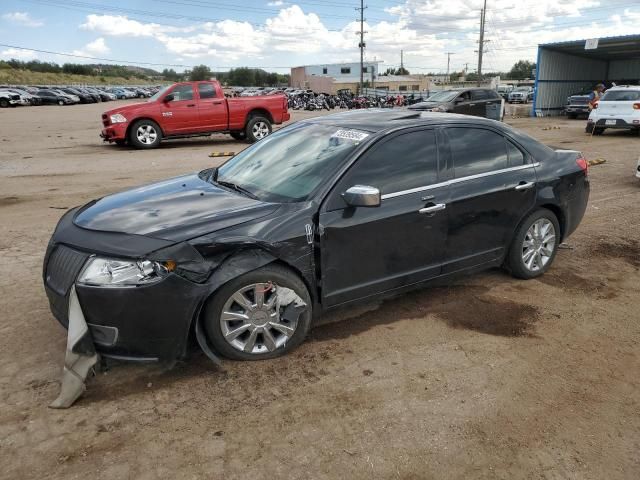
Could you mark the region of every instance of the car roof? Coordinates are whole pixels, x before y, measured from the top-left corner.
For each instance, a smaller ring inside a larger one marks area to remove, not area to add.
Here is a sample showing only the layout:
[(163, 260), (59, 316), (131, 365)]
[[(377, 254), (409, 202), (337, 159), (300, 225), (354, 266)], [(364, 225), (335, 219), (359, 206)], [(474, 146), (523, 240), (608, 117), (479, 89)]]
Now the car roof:
[(480, 117), (456, 114), (435, 112), (426, 112), (406, 110), (374, 109), (362, 109), (312, 118), (304, 121), (308, 123), (320, 124), (361, 130), (373, 133), (381, 132), (396, 127), (405, 127), (450, 124), (461, 123), (468, 124), (489, 125), (500, 128), (504, 125), (499, 122)]

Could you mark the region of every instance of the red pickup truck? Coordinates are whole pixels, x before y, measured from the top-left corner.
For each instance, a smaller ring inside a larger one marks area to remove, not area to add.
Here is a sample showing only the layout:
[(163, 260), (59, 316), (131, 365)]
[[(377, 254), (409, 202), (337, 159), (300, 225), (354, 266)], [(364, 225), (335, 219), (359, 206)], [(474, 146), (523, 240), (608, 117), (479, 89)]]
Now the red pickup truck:
[(163, 139), (210, 135), (214, 133), (228, 133), (235, 139), (254, 142), (263, 138), (271, 133), (273, 124), (280, 124), (290, 119), (286, 96), (277, 95), (232, 98), (226, 99), (218, 81), (178, 82), (162, 89), (146, 102), (125, 105), (102, 114), (103, 129), (101, 135), (104, 141), (113, 142), (120, 145), (127, 143), (138, 148), (153, 148), (158, 146)]

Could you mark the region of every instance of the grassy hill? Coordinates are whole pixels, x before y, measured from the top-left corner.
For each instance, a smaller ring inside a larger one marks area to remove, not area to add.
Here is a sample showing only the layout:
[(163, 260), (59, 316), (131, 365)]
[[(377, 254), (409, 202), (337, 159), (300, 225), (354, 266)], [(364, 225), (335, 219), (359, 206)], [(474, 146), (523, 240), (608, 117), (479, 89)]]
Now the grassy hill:
[(29, 85), (66, 85), (77, 84), (100, 85), (140, 85), (151, 84), (156, 85), (167, 82), (146, 80), (133, 77), (129, 79), (121, 77), (101, 76), (80, 75), (61, 73), (52, 73), (38, 72), (9, 68), (4, 68), (0, 70), (0, 84)]

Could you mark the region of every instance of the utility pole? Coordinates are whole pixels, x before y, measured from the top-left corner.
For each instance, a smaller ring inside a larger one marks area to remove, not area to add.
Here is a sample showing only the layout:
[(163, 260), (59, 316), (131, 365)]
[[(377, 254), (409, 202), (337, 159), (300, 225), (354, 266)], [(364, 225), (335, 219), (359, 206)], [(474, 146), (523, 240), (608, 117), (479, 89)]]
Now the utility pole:
[(401, 62), (400, 67), (401, 71), (404, 71), (403, 58), (403, 50), (401, 50)]
[(487, 5), (487, 0), (484, 0), (484, 7), (481, 11), (480, 30), (479, 44), (478, 51), (478, 86), (480, 86), (482, 79), (482, 64), (484, 49), (484, 44), (486, 43), (484, 39), (485, 27), (485, 21)]
[(453, 53), (454, 55), (454, 52), (447, 52), (447, 58), (448, 56), (447, 63), (447, 82), (450, 83), (450, 58)]
[(361, 0), (360, 3), (361, 3), (360, 7), (355, 9), (360, 11), (360, 33), (359, 31), (360, 39), (359, 45), (360, 51), (360, 90), (359, 94), (362, 95), (364, 86), (364, 49), (366, 45), (364, 41), (364, 34), (368, 32), (364, 32), (364, 11), (367, 7), (364, 6), (364, 0)]

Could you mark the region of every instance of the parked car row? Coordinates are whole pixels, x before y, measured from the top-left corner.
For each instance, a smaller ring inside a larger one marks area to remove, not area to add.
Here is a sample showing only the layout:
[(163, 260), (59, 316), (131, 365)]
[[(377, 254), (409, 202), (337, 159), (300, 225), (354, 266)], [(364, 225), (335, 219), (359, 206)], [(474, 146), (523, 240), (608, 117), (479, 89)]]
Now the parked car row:
[(91, 103), (104, 102), (118, 99), (149, 98), (160, 90), (161, 86), (147, 87), (141, 87), (71, 86), (0, 86), (0, 108), (20, 106), (39, 105), (68, 105), (80, 103), (86, 104)]

